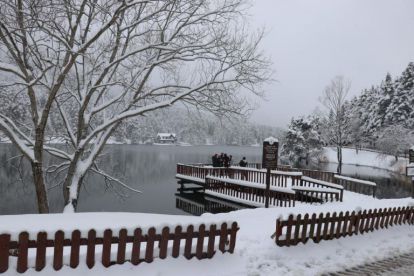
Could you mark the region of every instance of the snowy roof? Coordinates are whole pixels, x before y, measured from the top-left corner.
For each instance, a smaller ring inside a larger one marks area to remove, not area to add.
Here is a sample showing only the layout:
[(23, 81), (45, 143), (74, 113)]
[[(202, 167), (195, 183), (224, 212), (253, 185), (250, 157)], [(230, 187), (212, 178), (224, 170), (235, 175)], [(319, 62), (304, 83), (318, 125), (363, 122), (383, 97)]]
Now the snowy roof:
[(268, 143), (272, 145), (274, 143), (278, 143), (278, 139), (271, 136), (271, 137), (266, 138), (264, 141), (265, 142), (270, 142)]
[(176, 137), (176, 134), (174, 133), (158, 133), (157, 136), (164, 137), (170, 137), (171, 136)]

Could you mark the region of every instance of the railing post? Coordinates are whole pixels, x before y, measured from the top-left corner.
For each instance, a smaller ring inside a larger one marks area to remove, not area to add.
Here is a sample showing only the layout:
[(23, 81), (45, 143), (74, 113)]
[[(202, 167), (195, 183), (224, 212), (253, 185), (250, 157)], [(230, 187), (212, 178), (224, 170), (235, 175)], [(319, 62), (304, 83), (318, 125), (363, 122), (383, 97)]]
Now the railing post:
[(2, 273), (7, 271), (9, 266), (9, 255), (10, 239), (10, 235), (8, 234), (2, 234), (4, 235), (0, 235), (0, 273)]
[(270, 183), (270, 175), (271, 171), (270, 168), (267, 168), (266, 178), (266, 182), (265, 199), (265, 208), (268, 208), (269, 206), (269, 199)]

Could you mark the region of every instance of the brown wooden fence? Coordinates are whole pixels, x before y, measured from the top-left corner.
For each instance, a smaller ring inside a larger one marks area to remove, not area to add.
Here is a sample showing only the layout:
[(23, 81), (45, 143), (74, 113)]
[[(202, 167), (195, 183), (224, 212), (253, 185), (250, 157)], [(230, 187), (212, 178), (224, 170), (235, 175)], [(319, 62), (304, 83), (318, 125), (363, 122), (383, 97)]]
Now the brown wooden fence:
[[(219, 251), (233, 253), (235, 247), (238, 224), (234, 221), (231, 226), (224, 223), (217, 227), (214, 223), (207, 228), (203, 223), (196, 230), (192, 224), (185, 229), (178, 225), (173, 231), (168, 227), (164, 227), (161, 232), (157, 233), (155, 228), (150, 228), (146, 234), (139, 228), (134, 230), (133, 235), (128, 235), (127, 229), (122, 229), (114, 236), (112, 230), (108, 229), (104, 231), (103, 236), (97, 237), (96, 231), (92, 228), (88, 233), (87, 238), (82, 238), (80, 230), (75, 230), (66, 238), (63, 231), (57, 231), (53, 237), (48, 237), (46, 232), (38, 232), (36, 240), (30, 240), (27, 232), (20, 233), (18, 240), (12, 240), (9, 234), (0, 234), (0, 273), (8, 271), (10, 258), (17, 258), (17, 272), (22, 273), (28, 269), (28, 250), (33, 247), (36, 251), (35, 267), (36, 271), (42, 270), (46, 265), (46, 248), (53, 248), (53, 267), (56, 271), (63, 267), (63, 253), (64, 247), (70, 247), (70, 267), (75, 268), (80, 264), (80, 246), (87, 246), (86, 263), (89, 268), (93, 267), (95, 263), (96, 245), (102, 245), (102, 258), (100, 262), (106, 267), (115, 264), (121, 264), (128, 261), (135, 265), (144, 262), (151, 263), (156, 256), (165, 260), (168, 252), (168, 243), (172, 243), (171, 256), (177, 258), (180, 254), (189, 259), (195, 256), (197, 259), (210, 258), (215, 254), (217, 243)], [(117, 246), (116, 262), (111, 260), (111, 246)], [(132, 250), (130, 255), (126, 257), (126, 250), (127, 244), (132, 244)], [(159, 254), (155, 256), (154, 248), (157, 244)], [(194, 242), (195, 253), (192, 249)], [(207, 246), (204, 246), (205, 241)]]
[(326, 240), (337, 239), (343, 237), (362, 234), (383, 228), (387, 228), (394, 225), (409, 224), (414, 224), (414, 207), (404, 207), (367, 210), (349, 213), (350, 212), (329, 213), (311, 214), (313, 215), (306, 214), (302, 217), (300, 214), (295, 217), (291, 214), (287, 220), (283, 220), (277, 219), (276, 224), (276, 231), (272, 238), (275, 237), (276, 244), (279, 246), (287, 246), (296, 245), (301, 242), (305, 243), (310, 239), (317, 243), (321, 240)]
[[(236, 183), (232, 183), (232, 179), (219, 178), (221, 179), (216, 179), (212, 177), (207, 177), (206, 179), (205, 190), (215, 192), (224, 195), (239, 199), (257, 203), (265, 204), (266, 196), (265, 185), (262, 187), (250, 187), (241, 185)], [(295, 193), (292, 191), (276, 191), (271, 189), (268, 194), (269, 198), (269, 205), (287, 207), (295, 206)]]

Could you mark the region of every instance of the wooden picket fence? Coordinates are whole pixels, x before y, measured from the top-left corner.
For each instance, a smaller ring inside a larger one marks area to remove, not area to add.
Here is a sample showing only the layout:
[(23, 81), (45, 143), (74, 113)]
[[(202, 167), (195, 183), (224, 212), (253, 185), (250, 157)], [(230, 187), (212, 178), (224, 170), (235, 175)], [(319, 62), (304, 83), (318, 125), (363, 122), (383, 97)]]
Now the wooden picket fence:
[[(216, 251), (216, 246), (222, 252), (234, 253), (236, 241), (236, 235), (239, 228), (235, 221), (230, 226), (223, 222), (219, 228), (214, 223), (208, 227), (202, 223), (196, 231), (193, 225), (189, 225), (184, 232), (181, 226), (176, 226), (172, 233), (170, 227), (164, 227), (160, 233), (156, 233), (156, 229), (151, 227), (146, 234), (139, 228), (135, 229), (132, 235), (128, 235), (127, 229), (121, 229), (117, 235), (113, 235), (113, 231), (109, 229), (105, 230), (102, 237), (98, 237), (94, 229), (89, 230), (86, 238), (82, 238), (80, 230), (74, 230), (69, 238), (65, 236), (63, 231), (57, 231), (52, 239), (48, 238), (46, 232), (38, 232), (36, 240), (30, 240), (27, 231), (19, 234), (18, 240), (12, 240), (9, 234), (0, 234), (0, 273), (7, 272), (11, 258), (17, 258), (17, 272), (22, 273), (28, 269), (28, 251), (32, 248), (36, 250), (35, 271), (41, 271), (46, 265), (46, 248), (53, 248), (53, 268), (58, 271), (64, 266), (63, 257), (64, 247), (70, 247), (70, 260), (69, 264), (71, 268), (76, 268), (80, 262), (80, 246), (86, 246), (86, 264), (90, 269), (96, 264), (96, 245), (102, 245), (101, 262), (103, 266), (108, 267), (113, 264), (122, 264), (127, 261), (137, 265), (142, 262), (151, 263), (156, 256), (163, 260), (167, 257), (169, 241), (172, 246), (171, 254), (175, 259), (181, 254), (189, 259), (195, 256), (197, 259), (212, 258)], [(117, 248), (116, 261), (111, 261), (111, 248), (114, 244)], [(127, 244), (132, 244), (132, 250), (130, 256), (126, 256)], [(195, 239), (195, 252), (193, 252), (193, 239)], [(153, 250), (157, 244), (159, 249)], [(204, 246), (205, 240), (207, 246)]]
[(349, 213), (350, 212), (340, 212), (338, 215), (335, 211), (332, 215), (329, 212), (325, 214), (323, 213), (310, 215), (306, 213), (303, 217), (300, 214), (295, 217), (291, 214), (287, 220), (283, 220), (277, 219), (276, 224), (276, 231), (272, 238), (275, 238), (277, 246), (287, 246), (296, 245), (301, 242), (305, 243), (310, 239), (317, 243), (321, 240), (326, 240), (337, 239), (343, 237), (361, 234), (388, 227), (395, 225), (410, 224), (414, 224), (414, 206), (405, 207), (378, 209), (372, 209)]

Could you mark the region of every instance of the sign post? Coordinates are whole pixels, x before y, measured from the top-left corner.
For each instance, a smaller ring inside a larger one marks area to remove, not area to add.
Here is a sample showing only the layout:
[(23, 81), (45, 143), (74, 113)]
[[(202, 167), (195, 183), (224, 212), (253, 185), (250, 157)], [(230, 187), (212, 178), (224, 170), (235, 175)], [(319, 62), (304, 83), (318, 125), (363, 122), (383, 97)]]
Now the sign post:
[(263, 143), (262, 167), (262, 168), (266, 168), (267, 171), (266, 176), (266, 180), (265, 201), (265, 207), (268, 208), (269, 206), (269, 199), (270, 183), (270, 179), (271, 169), (276, 170), (277, 168), (278, 156), (278, 151), (279, 143), (277, 139), (272, 137), (268, 137), (270, 138), (265, 139)]
[(412, 180), (412, 198), (414, 198), (414, 147), (411, 147), (409, 150), (409, 163), (406, 168), (406, 174), (407, 176), (411, 176)]

